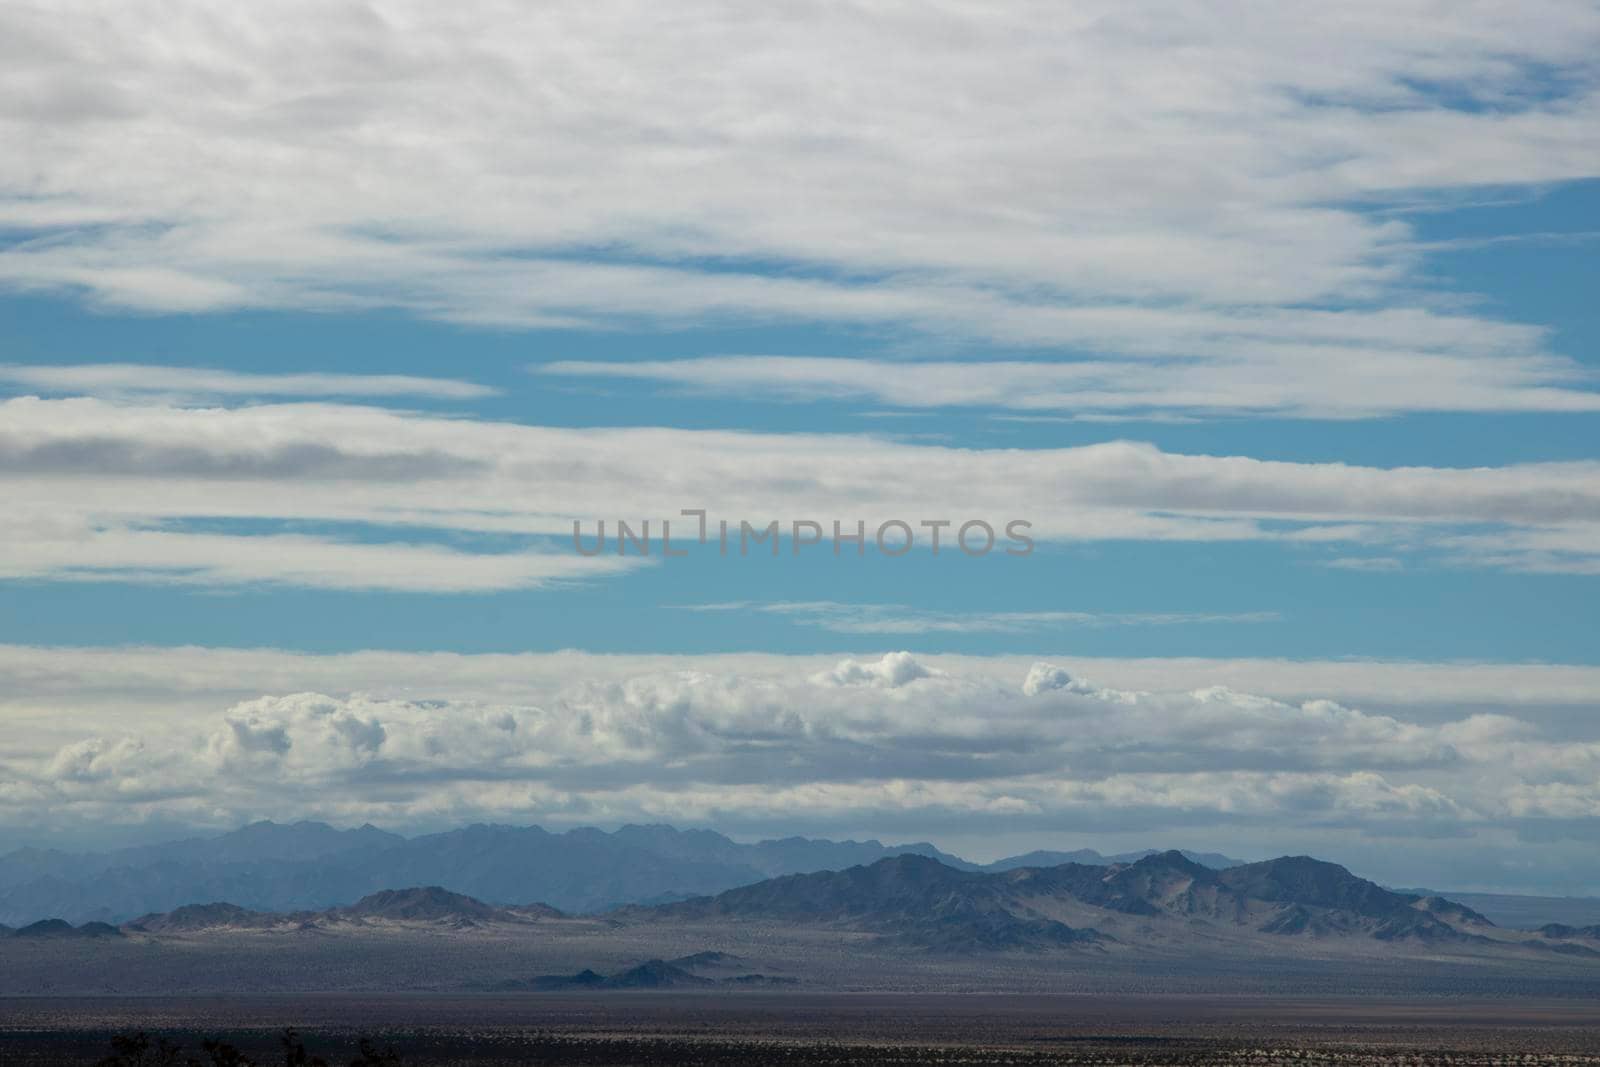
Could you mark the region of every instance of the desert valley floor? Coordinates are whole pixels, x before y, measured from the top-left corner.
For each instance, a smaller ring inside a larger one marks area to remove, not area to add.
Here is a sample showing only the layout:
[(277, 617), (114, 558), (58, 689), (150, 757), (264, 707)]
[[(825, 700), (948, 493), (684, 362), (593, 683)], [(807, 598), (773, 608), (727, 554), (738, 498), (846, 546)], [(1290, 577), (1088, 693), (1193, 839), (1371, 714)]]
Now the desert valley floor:
[(912, 1064), (1052, 1066), (1060, 1064), (1243, 1065), (1326, 1063), (1365, 1065), (1600, 1064), (1600, 1013), (1593, 998), (1333, 997), (1120, 994), (1116, 995), (657, 993), (481, 995), (354, 995), (143, 998), (0, 998), (0, 1041), (8, 1067), (94, 1063), (112, 1034), (146, 1027), (192, 1049), (203, 1036), (220, 1037), (270, 1062), (281, 1028), (292, 1026), (331, 1062), (343, 1062), (364, 1033), (401, 1051), (409, 1064), (669, 1065), (679, 1067), (775, 1064), (787, 1067), (887, 1067)]

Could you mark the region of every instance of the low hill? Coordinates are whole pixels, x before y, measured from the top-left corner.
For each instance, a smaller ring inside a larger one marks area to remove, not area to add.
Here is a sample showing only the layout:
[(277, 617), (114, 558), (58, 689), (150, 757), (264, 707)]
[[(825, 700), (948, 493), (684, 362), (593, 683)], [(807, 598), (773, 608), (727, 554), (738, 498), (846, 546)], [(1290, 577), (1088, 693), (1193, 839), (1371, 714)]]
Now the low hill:
[(10, 936), (25, 939), (90, 939), (119, 938), (124, 935), (116, 927), (100, 922), (89, 922), (76, 927), (64, 920), (52, 918), (31, 923), (13, 931)]
[(525, 981), (514, 980), (496, 984), (495, 989), (501, 991), (524, 989), (542, 992), (706, 988), (720, 985), (744, 987), (757, 987), (794, 984), (793, 978), (779, 978), (757, 973), (742, 973), (720, 978), (711, 978), (696, 974), (687, 961), (695, 957), (671, 961), (653, 959), (608, 976), (586, 969), (570, 975), (541, 975)]
[(496, 922), (512, 918), (506, 911), (465, 895), (448, 891), (437, 885), (394, 890), (383, 890), (363, 897), (353, 905), (335, 910), (335, 914), (345, 918), (363, 920), (370, 919), (414, 921)]
[(149, 934), (181, 934), (234, 929), (317, 928), (370, 924), (396, 923), (464, 928), (502, 924), (524, 925), (564, 917), (561, 911), (541, 903), (499, 908), (471, 897), (434, 886), (384, 890), (366, 896), (351, 905), (314, 912), (275, 913), (250, 910), (231, 903), (219, 902), (182, 906), (170, 912), (145, 915), (123, 926), (126, 931)]
[(1600, 941), (1600, 924), (1577, 927), (1565, 924), (1551, 923), (1539, 928), (1538, 933), (1545, 938), (1561, 940), (1583, 939)]
[(167, 913), (150, 913), (124, 925), (126, 929), (140, 932), (163, 933), (190, 932), (226, 928), (251, 928), (268, 924), (279, 918), (269, 913), (252, 911), (227, 902), (186, 905)]

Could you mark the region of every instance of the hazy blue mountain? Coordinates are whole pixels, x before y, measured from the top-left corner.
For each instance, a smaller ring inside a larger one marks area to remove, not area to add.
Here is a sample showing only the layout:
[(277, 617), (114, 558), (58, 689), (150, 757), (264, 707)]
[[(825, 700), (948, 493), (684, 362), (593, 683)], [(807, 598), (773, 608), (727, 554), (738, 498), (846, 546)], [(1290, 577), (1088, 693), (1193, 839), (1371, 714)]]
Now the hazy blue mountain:
[(751, 847), (755, 850), (758, 864), (768, 876), (808, 871), (835, 870), (873, 862), (888, 855), (918, 855), (931, 858), (957, 870), (980, 870), (980, 866), (940, 850), (928, 843), (922, 842), (888, 847), (875, 840), (834, 842), (826, 839), (789, 838), (763, 841)]
[[(0, 923), (15, 927), (46, 918), (117, 923), (202, 902), (222, 900), (249, 911), (285, 913), (341, 907), (395, 886), (434, 886), (503, 907), (540, 901), (566, 912), (593, 912), (624, 904), (658, 904), (700, 897), (790, 874), (845, 870), (901, 855), (924, 856), (955, 872), (994, 873), (1075, 865), (1097, 870), (1112, 865), (1134, 865), (1158, 853), (1148, 850), (1106, 857), (1092, 850), (1030, 853), (979, 866), (923, 843), (888, 845), (876, 840), (838, 841), (793, 837), (742, 844), (711, 830), (632, 825), (608, 832), (588, 827), (555, 833), (536, 826), (476, 825), (408, 838), (368, 826), (343, 831), (315, 821), (283, 825), (261, 821), (229, 833), (97, 853), (22, 848), (0, 857)], [(1413, 897), (1448, 896), (1506, 925), (1530, 929), (1553, 921), (1581, 926), (1600, 921), (1599, 902), (1418, 892)], [(1256, 867), (1216, 853), (1181, 851), (1176, 856), (1214, 872)]]
[(1105, 866), (1111, 863), (1112, 859), (1092, 849), (1079, 849), (1071, 851), (1038, 850), (998, 860), (984, 866), (984, 870), (995, 872), (1034, 867), (1052, 867), (1064, 864), (1079, 864), (1091, 866)]
[(240, 863), (295, 862), (365, 851), (374, 853), (404, 842), (405, 838), (368, 825), (352, 830), (338, 830), (324, 823), (304, 821), (286, 825), (263, 820), (215, 837), (195, 837), (157, 844), (100, 852), (79, 853), (25, 847), (0, 856), (0, 888), (53, 878), (69, 881), (115, 870), (140, 869), (169, 865), (197, 865), (209, 867)]
[(1546, 938), (1565, 940), (1570, 939), (1580, 939), (1600, 941), (1600, 924), (1593, 924), (1582, 927), (1576, 927), (1564, 924), (1552, 923), (1539, 928), (1539, 933)]
[(118, 928), (102, 922), (89, 922), (77, 927), (60, 919), (52, 918), (38, 921), (11, 932), (9, 936), (25, 939), (52, 939), (119, 938), (124, 936)]
[(1396, 890), (1423, 896), (1443, 895), (1468, 906), (1485, 915), (1498, 925), (1516, 929), (1532, 930), (1552, 924), (1582, 927), (1600, 925), (1600, 897), (1568, 897), (1441, 891), (1413, 888)]
[(611, 833), (587, 827), (555, 834), (538, 827), (479, 825), (409, 839), (368, 826), (343, 831), (315, 821), (287, 825), (261, 821), (224, 835), (97, 853), (20, 849), (0, 858), (0, 920), (15, 926), (45, 917), (120, 922), (202, 901), (226, 901), (249, 910), (272, 912), (314, 911), (347, 904), (392, 886), (438, 886), (500, 905), (543, 901), (566, 911), (592, 911), (624, 903), (685, 899), (793, 872), (848, 867), (903, 853), (925, 855), (962, 870), (975, 867), (924, 842), (890, 847), (876, 840), (839, 842), (795, 837), (743, 845), (709, 829), (681, 831), (668, 826), (626, 826)]
[[(1071, 863), (1095, 866), (1105, 866), (1118, 863), (1133, 863), (1163, 850), (1149, 849), (1107, 856), (1092, 849), (1080, 849), (1068, 852), (1041, 850), (1005, 858), (985, 865), (980, 869), (991, 871), (1003, 871), (1027, 867), (1048, 867)], [(1184, 857), (1196, 863), (1218, 870), (1245, 865), (1244, 861), (1216, 853), (1179, 850)]]

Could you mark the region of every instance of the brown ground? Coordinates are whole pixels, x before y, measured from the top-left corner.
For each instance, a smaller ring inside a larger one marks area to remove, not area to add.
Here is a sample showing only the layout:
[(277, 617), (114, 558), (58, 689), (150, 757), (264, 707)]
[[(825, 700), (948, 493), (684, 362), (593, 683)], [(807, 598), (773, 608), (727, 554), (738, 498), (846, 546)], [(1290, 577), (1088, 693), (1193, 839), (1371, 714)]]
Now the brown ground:
[(1029, 1067), (1063, 1064), (1250, 1064), (1326, 1062), (1353, 1064), (1600, 1064), (1600, 1003), (1595, 1000), (1177, 995), (815, 994), (661, 993), (471, 995), (425, 994), (146, 998), (0, 998), (0, 1059), (7, 1067), (90, 1062), (104, 1053), (110, 1033), (145, 1028), (196, 1048), (201, 1036), (219, 1036), (246, 1048), (269, 1054), (277, 1029), (296, 1025), (312, 1050), (342, 1063), (359, 1034), (375, 1035), (419, 1064), (516, 1063), (682, 1067), (775, 1064), (791, 1067), (890, 1067), (897, 1064), (1012, 1064)]

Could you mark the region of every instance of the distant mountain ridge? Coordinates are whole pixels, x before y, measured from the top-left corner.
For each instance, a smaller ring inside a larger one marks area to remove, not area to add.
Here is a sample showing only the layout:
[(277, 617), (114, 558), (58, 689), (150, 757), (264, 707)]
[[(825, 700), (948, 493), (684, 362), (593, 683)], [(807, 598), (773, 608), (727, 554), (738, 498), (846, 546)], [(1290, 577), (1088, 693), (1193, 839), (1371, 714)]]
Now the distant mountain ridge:
[(343, 831), (314, 821), (288, 825), (260, 822), (218, 837), (88, 854), (22, 848), (0, 858), (0, 922), (16, 925), (44, 917), (120, 922), (139, 915), (168, 911), (197, 901), (218, 900), (259, 911), (292, 912), (347, 904), (370, 893), (396, 886), (435, 885), (498, 904), (542, 900), (566, 911), (594, 911), (624, 903), (688, 898), (794, 871), (845, 867), (911, 851), (955, 865), (973, 866), (924, 842), (890, 847), (881, 843), (790, 838), (745, 845), (708, 830), (680, 831), (668, 826), (627, 826), (610, 833), (588, 827), (555, 834), (541, 828), (480, 825), (410, 839), (369, 826)]
[[(794, 837), (743, 844), (710, 830), (678, 830), (666, 825), (626, 826), (611, 832), (586, 827), (558, 833), (534, 827), (479, 825), (409, 838), (368, 825), (344, 831), (315, 821), (283, 825), (259, 821), (227, 834), (97, 853), (22, 848), (0, 857), (0, 932), (47, 918), (116, 924), (209, 901), (225, 901), (245, 911), (285, 914), (348, 906), (368, 895), (398, 886), (435, 886), (497, 906), (521, 906), (536, 900), (567, 913), (599, 912), (620, 905), (668, 903), (708, 896), (784, 875), (846, 870), (895, 856), (924, 855), (957, 872), (992, 873), (1075, 864), (1089, 868), (1135, 864), (1155, 853), (1153, 849), (1106, 856), (1093, 850), (1035, 851), (980, 866), (923, 842), (897, 845)], [(1417, 891), (1397, 891), (1418, 896), (1446, 896), (1505, 925), (1533, 929), (1553, 922), (1580, 927), (1600, 920), (1585, 904), (1600, 908), (1600, 902)], [(1185, 860), (1216, 872), (1250, 865), (1224, 854), (1179, 850)]]
[(1539, 928), (1538, 932), (1541, 936), (1552, 939), (1561, 940), (1579, 939), (1600, 942), (1600, 924), (1593, 924), (1582, 927), (1574, 927), (1566, 924), (1552, 923)]
[[(1119, 863), (1132, 863), (1165, 850), (1147, 849), (1107, 856), (1092, 849), (1079, 849), (1068, 852), (1040, 850), (998, 860), (983, 866), (986, 871), (1002, 871), (1025, 867), (1047, 867), (1070, 863), (1092, 866), (1106, 866)], [(1244, 865), (1246, 861), (1236, 859), (1217, 853), (1176, 850), (1186, 859), (1214, 869), (1222, 869)]]
[(1422, 888), (1396, 888), (1397, 892), (1428, 896), (1444, 896), (1473, 908), (1502, 926), (1533, 930), (1547, 925), (1586, 926), (1600, 926), (1600, 897), (1549, 896), (1461, 891), (1445, 891)]
[[(708, 894), (786, 874), (849, 868), (904, 854), (926, 856), (956, 870), (977, 871), (1040, 865), (1056, 854), (1034, 853), (981, 867), (922, 842), (899, 845), (793, 837), (741, 844), (713, 831), (630, 825), (611, 832), (585, 827), (555, 834), (538, 827), (482, 825), (408, 838), (368, 825), (344, 831), (313, 821), (285, 825), (260, 821), (225, 834), (92, 854), (22, 848), (0, 857), (0, 923), (16, 926), (47, 917), (117, 923), (142, 915), (167, 912), (201, 901), (227, 901), (244, 909), (267, 912), (315, 911), (346, 904), (391, 887), (436, 885), (498, 905), (541, 900), (566, 912), (592, 912), (623, 904), (669, 902)], [(1093, 862), (1131, 861), (1147, 853), (1108, 857), (1084, 850), (1062, 854)], [(1189, 854), (1221, 865), (1238, 862), (1212, 854)]]

